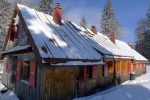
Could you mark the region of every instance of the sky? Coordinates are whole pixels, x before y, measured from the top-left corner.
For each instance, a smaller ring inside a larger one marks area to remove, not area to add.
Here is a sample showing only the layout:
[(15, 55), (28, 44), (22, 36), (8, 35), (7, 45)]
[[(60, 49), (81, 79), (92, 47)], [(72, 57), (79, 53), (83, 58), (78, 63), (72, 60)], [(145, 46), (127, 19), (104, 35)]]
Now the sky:
[[(117, 18), (120, 22), (124, 30), (125, 34), (124, 41), (133, 43), (135, 40), (135, 30), (137, 21), (142, 18), (145, 18), (146, 12), (148, 8), (149, 3), (150, 5), (150, 0), (112, 0), (112, 2), (113, 8)], [(100, 31), (101, 31), (100, 25), (101, 17), (102, 12), (105, 4), (106, 2), (106, 0), (54, 0), (54, 3), (59, 2), (60, 2), (62, 9), (63, 7), (64, 13), (67, 19), (76, 23), (77, 24), (79, 24), (80, 21), (82, 16), (85, 16), (87, 20), (88, 26), (89, 29), (92, 25), (96, 25), (99, 32)]]

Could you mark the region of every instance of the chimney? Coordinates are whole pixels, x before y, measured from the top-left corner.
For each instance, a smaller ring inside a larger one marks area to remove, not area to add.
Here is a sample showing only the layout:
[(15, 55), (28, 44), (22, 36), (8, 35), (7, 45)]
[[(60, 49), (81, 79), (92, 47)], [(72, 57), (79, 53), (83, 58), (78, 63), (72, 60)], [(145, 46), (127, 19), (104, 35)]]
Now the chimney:
[(91, 31), (96, 34), (97, 34), (97, 31), (96, 26), (92, 25)]
[(62, 16), (62, 12), (63, 12), (61, 7), (60, 6), (60, 5), (61, 4), (57, 3), (55, 8), (53, 10), (53, 21), (57, 24), (61, 25), (62, 23), (61, 22)]
[(133, 49), (134, 49), (134, 45), (130, 43), (128, 43), (128, 47), (129, 46)]
[(116, 44), (115, 40), (116, 38), (116, 34), (113, 32), (111, 32), (109, 37), (111, 41), (115, 44)]

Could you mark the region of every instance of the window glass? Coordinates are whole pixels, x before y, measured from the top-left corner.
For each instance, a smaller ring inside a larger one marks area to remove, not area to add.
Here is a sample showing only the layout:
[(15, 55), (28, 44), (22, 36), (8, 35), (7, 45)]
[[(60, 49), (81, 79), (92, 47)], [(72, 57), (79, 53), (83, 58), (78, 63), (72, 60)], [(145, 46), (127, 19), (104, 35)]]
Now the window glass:
[(88, 79), (92, 79), (92, 66), (87, 66), (87, 77)]
[(112, 62), (108, 62), (108, 73), (109, 75), (113, 74), (113, 63)]
[(24, 61), (22, 65), (21, 72), (21, 79), (24, 80), (29, 81), (30, 69), (30, 62), (28, 61)]
[(117, 71), (119, 74), (121, 69), (120, 66), (120, 62), (118, 60), (117, 65)]

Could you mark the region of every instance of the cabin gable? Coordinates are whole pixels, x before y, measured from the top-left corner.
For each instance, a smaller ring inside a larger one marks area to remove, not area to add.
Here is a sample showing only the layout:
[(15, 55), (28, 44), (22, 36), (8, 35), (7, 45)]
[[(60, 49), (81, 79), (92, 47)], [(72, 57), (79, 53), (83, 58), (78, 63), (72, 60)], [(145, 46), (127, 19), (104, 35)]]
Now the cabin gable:
[(9, 41), (7, 43), (6, 50), (4, 51), (6, 51), (14, 47), (19, 46), (26, 45), (30, 45), (29, 41), (26, 35), (26, 33), (23, 27), (22, 23), (19, 18), (18, 13), (17, 16), (13, 19), (15, 19), (15, 21), (13, 25), (11, 25), (11, 30), (10, 28), (11, 31), (9, 35), (8, 33), (9, 37), (8, 40), (5, 41)]

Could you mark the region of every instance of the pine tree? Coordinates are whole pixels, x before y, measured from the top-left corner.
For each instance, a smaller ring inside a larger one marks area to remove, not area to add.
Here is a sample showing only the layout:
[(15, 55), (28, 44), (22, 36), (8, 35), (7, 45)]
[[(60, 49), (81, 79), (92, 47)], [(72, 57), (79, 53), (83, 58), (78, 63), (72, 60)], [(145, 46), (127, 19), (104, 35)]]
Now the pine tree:
[(81, 18), (80, 25), (80, 26), (86, 28), (87, 26), (87, 22), (85, 17), (84, 16)]
[(0, 0), (0, 50), (1, 48), (3, 43), (6, 35), (8, 31), (9, 25), (11, 21), (11, 18), (13, 14), (13, 12), (15, 8), (16, 3), (22, 4), (30, 7), (35, 9), (39, 9), (38, 8), (35, 3), (30, 0)]
[(146, 19), (138, 21), (138, 23), (135, 33), (136, 31), (137, 39), (136, 46), (136, 50), (148, 59), (150, 60), (150, 54), (149, 56), (150, 46), (150, 4), (148, 10), (147, 9)]
[(150, 54), (149, 56), (150, 46), (150, 5), (149, 3), (149, 7), (147, 11), (146, 18), (147, 16), (146, 21), (146, 32), (144, 33), (144, 37), (143, 46), (145, 47), (141, 48), (144, 50), (142, 53), (144, 56), (150, 60)]
[(52, 15), (53, 9), (53, 0), (40, 0), (40, 10), (45, 13), (48, 14)]
[(147, 30), (144, 34), (144, 40), (142, 45), (141, 46), (142, 51), (140, 53), (148, 59), (150, 60), (150, 53), (149, 55), (150, 47), (150, 30)]
[(150, 31), (150, 5), (149, 3), (149, 7), (147, 11), (146, 18), (147, 16), (146, 23)]
[(10, 19), (9, 21), (10, 18), (10, 14), (9, 16), (10, 12), (9, 10), (11, 6), (10, 5), (6, 0), (0, 0), (0, 50), (1, 52), (1, 48), (3, 44), (6, 34), (8, 30)]
[(34, 9), (39, 10), (39, 7), (31, 0), (13, 0), (15, 1), (10, 4), (15, 5), (17, 3), (27, 6)]
[(108, 35), (112, 32), (115, 32), (116, 33), (116, 37), (119, 38), (123, 37), (122, 36), (123, 31), (121, 25), (117, 19), (116, 19), (114, 11), (112, 5), (111, 0), (107, 0), (103, 10), (101, 22), (102, 33), (106, 35)]
[(143, 50), (141, 47), (143, 46), (144, 38), (144, 34), (146, 31), (146, 26), (145, 22), (146, 24), (145, 19), (140, 19), (137, 23), (136, 29), (135, 30), (135, 34), (137, 39), (136, 40), (136, 49), (138, 52), (142, 52)]

